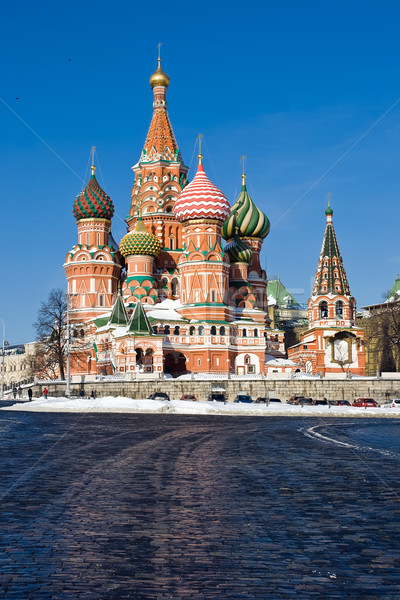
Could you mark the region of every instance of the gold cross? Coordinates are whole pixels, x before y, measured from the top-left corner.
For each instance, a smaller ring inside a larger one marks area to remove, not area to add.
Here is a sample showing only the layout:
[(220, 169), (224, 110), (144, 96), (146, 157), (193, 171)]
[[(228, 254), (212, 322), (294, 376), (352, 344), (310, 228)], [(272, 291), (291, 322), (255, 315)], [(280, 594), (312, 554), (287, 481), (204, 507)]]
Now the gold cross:
[(245, 159), (248, 157), (245, 155), (241, 155), (243, 156), (239, 159), (242, 161), (243, 161), (243, 176), (245, 173)]
[(327, 194), (327, 202), (329, 208), (330, 206), (331, 194), (329, 191)]
[(158, 60), (160, 60), (160, 49), (162, 44), (160, 43), (157, 45), (158, 49)]
[(94, 158), (95, 148), (97, 147), (93, 146), (92, 146), (91, 150), (92, 156), (92, 166), (94, 166)]

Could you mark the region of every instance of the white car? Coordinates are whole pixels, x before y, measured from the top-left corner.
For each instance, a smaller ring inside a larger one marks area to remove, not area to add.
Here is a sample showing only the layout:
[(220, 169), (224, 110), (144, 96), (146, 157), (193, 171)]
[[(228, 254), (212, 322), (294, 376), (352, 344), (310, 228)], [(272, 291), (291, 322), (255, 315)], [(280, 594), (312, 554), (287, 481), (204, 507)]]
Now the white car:
[(400, 408), (400, 399), (393, 399), (383, 404), (383, 408)]

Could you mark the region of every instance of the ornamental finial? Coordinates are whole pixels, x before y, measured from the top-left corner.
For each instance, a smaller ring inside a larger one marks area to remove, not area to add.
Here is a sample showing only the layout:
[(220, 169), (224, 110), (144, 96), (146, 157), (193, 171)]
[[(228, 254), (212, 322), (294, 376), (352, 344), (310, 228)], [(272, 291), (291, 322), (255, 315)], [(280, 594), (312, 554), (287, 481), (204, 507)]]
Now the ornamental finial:
[(199, 134), (197, 138), (199, 143), (199, 153), (198, 155), (199, 165), (202, 165), (203, 154), (202, 156), (201, 151), (201, 141), (203, 137), (203, 134)]
[(244, 187), (246, 178), (245, 171), (245, 160), (247, 157), (246, 155), (242, 155), (241, 160), (243, 165), (242, 172), (242, 184)]
[(92, 146), (91, 151), (92, 157), (91, 174), (93, 176), (94, 176), (96, 167), (95, 168), (94, 161), (95, 146)]

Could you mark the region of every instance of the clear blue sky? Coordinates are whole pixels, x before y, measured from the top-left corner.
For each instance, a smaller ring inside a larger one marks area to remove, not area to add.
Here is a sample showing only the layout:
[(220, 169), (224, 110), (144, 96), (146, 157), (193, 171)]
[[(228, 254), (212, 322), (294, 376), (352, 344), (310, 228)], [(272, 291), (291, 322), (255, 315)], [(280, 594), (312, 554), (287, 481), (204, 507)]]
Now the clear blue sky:
[(279, 274), (289, 290), (305, 290), (294, 295), (303, 303), (308, 298), (324, 233), (326, 194), (331, 191), (335, 227), (353, 295), (359, 306), (379, 301), (400, 270), (399, 226), (400, 158), (400, 104), (395, 107), (345, 158), (283, 217), (305, 193), (400, 97), (399, 38), (400, 5), (397, 1), (257, 2), (147, 3), (124, 1), (38, 2), (3, 3), (0, 15), (1, 97), (72, 169), (68, 170), (8, 108), (0, 101), (2, 226), (0, 317), (7, 322), (7, 338), (12, 344), (34, 339), (33, 324), (40, 304), (53, 287), (66, 287), (62, 263), (78, 237), (71, 207), (83, 185), (71, 170), (86, 180), (90, 146), (96, 145), (99, 165), (96, 175), (117, 208), (112, 229), (117, 240), (125, 233), (124, 217), (129, 213), (132, 178), (130, 167), (138, 160), (152, 115), (152, 93), (147, 80), (156, 67), (157, 43), (162, 42), (162, 66), (171, 79), (168, 97), (170, 118), (186, 165), (191, 162), (197, 133), (204, 133), (206, 172), (233, 203), (240, 188), (241, 154), (247, 155), (247, 185), (255, 203), (268, 214), (273, 229), (264, 244), (263, 260), (270, 275)]

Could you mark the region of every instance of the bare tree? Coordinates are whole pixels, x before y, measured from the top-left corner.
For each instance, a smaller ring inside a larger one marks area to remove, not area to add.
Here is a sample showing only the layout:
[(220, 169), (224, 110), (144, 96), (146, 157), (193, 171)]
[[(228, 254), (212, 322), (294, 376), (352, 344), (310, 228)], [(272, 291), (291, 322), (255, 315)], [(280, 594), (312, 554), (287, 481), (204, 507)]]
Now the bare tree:
[(66, 341), (65, 336), (65, 319), (67, 307), (67, 294), (61, 289), (53, 289), (49, 294), (47, 302), (42, 302), (38, 313), (37, 320), (34, 324), (37, 334), (37, 346), (36, 357), (37, 373), (44, 376), (50, 377), (54, 377), (58, 374), (63, 381), (65, 378), (65, 370), (64, 366)]

